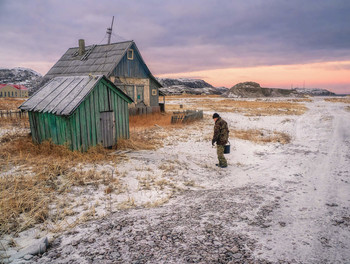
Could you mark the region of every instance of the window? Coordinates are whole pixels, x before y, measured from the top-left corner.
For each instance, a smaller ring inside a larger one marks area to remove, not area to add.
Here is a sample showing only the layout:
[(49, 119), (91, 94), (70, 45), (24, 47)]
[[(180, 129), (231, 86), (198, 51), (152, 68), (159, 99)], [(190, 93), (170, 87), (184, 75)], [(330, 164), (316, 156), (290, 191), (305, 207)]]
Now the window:
[(157, 90), (156, 89), (152, 89), (152, 96), (156, 96), (157, 94)]
[(6, 97), (6, 92), (4, 92), (4, 97)]
[(144, 86), (136, 86), (137, 90), (137, 102), (140, 102), (144, 100)]
[(127, 59), (129, 60), (133, 60), (134, 54), (134, 53), (133, 49), (129, 49), (127, 53)]
[(14, 93), (12, 91), (12, 97), (14, 97)]
[(0, 92), (0, 97), (2, 97), (2, 92)]
[(17, 90), (15, 93), (15, 97), (17, 97)]

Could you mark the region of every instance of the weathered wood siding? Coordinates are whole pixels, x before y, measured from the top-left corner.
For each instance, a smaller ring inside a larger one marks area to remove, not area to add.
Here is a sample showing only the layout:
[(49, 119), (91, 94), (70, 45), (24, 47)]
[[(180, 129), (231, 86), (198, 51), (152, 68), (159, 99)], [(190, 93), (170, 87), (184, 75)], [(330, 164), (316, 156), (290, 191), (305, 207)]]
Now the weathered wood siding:
[[(150, 106), (155, 107), (159, 106), (159, 85), (152, 79), (150, 79), (150, 92), (149, 90), (150, 98)], [(156, 95), (154, 95), (153, 90), (156, 90)]]
[(51, 139), (53, 143), (62, 145), (69, 141), (70, 135), (67, 129), (67, 125), (69, 124), (69, 118), (62, 116), (58, 116), (48, 113), (32, 112), (28, 112), (30, 124), (32, 134), (32, 138), (35, 143), (42, 143), (43, 141)]
[(114, 71), (113, 75), (117, 77), (123, 77), (144, 78), (149, 78), (150, 73), (146, 66), (142, 61), (140, 55), (137, 51), (137, 49), (134, 44), (130, 47), (132, 48), (134, 52), (133, 60), (129, 60), (127, 57), (127, 53), (126, 53), (118, 64)]
[(51, 139), (53, 143), (61, 145), (66, 144), (73, 150), (80, 150), (85, 151), (90, 147), (102, 143), (100, 118), (101, 112), (109, 111), (113, 111), (115, 123), (115, 145), (118, 138), (129, 138), (129, 125), (128, 102), (124, 99), (125, 96), (106, 81), (102, 79), (74, 112), (71, 116), (57, 116), (49, 113), (29, 112), (29, 117), (33, 141), (39, 143)]

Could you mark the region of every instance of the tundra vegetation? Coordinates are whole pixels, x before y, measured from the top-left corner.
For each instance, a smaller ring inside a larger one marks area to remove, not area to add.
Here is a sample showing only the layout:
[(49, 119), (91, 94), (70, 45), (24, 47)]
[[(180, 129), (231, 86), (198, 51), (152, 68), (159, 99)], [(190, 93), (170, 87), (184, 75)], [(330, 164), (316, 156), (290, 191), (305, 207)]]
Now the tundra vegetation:
[(195, 97), (193, 95), (189, 97), (185, 96), (170, 96), (176, 101), (182, 101), (186, 103), (182, 104), (177, 104), (167, 105), (167, 110), (181, 110), (180, 105), (182, 105), (182, 108), (187, 110), (196, 109), (202, 109), (206, 111), (225, 112), (243, 113), (246, 116), (257, 116), (280, 115), (302, 115), (307, 109), (305, 105), (301, 102), (308, 102), (312, 99), (303, 98), (299, 99), (286, 99), (282, 101), (274, 101), (259, 99), (252, 100), (232, 99), (227, 99), (216, 96)]
[[(29, 134), (29, 125), (28, 118), (1, 118), (0, 123), (0, 204), (0, 236), (14, 237), (23, 231), (34, 227), (38, 229), (38, 237), (40, 232), (59, 233), (87, 220), (105, 216), (114, 211), (131, 208), (136, 206), (153, 207), (166, 203), (173, 195), (185, 189), (198, 187), (193, 180), (178, 182), (172, 176), (182, 164), (176, 160), (165, 160), (161, 165), (144, 164), (136, 169), (120, 165), (131, 160), (127, 152), (149, 151), (161, 148), (165, 142), (169, 144), (191, 140), (191, 133), (204, 135), (199, 140), (210, 142), (212, 131), (208, 129), (212, 124), (211, 116), (206, 115), (204, 120), (188, 124), (171, 124), (171, 110), (180, 110), (199, 109), (212, 112), (233, 112), (252, 117), (280, 115), (302, 115), (307, 109), (303, 103), (310, 99), (301, 99), (277, 101), (223, 99), (217, 96), (190, 96), (170, 96), (166, 108), (168, 113), (137, 116), (130, 116), (130, 139), (120, 139), (115, 149), (105, 149), (99, 145), (84, 153), (69, 150), (66, 146), (59, 146), (47, 141), (39, 145), (33, 143)], [(287, 144), (292, 140), (289, 135), (281, 132), (258, 129), (239, 129), (231, 128), (231, 137), (254, 142), (260, 144), (274, 143)], [(23, 101), (11, 99), (1, 100), (1, 109), (6, 110), (15, 110)], [(153, 198), (141, 203), (137, 201), (134, 194), (141, 191), (149, 193)], [(5, 247), (11, 247), (10, 241)]]
[[(347, 97), (337, 98), (327, 98), (324, 100), (328, 102), (339, 103), (350, 104), (350, 96), (345, 96)], [(346, 105), (345, 108), (346, 111), (350, 111), (350, 106), (348, 105)]]

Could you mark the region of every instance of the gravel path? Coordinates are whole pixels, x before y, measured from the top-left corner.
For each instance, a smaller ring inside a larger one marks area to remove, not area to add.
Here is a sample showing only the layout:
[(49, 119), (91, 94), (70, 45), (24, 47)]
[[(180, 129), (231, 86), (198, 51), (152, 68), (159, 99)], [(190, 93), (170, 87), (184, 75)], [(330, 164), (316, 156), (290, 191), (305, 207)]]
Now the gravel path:
[[(269, 215), (279, 204), (278, 199), (272, 200), (267, 200), (261, 197), (259, 193), (265, 189), (260, 186), (251, 186), (242, 188), (222, 190), (196, 191), (189, 191), (179, 196), (169, 204), (162, 207), (149, 209), (135, 209), (125, 212), (118, 212), (103, 220), (91, 222), (65, 234), (53, 244), (49, 251), (41, 258), (37, 259), (37, 263), (270, 263), (257, 257), (252, 254), (256, 246), (256, 241), (235, 230), (248, 225), (269, 228)], [(250, 214), (255, 211), (254, 217)]]

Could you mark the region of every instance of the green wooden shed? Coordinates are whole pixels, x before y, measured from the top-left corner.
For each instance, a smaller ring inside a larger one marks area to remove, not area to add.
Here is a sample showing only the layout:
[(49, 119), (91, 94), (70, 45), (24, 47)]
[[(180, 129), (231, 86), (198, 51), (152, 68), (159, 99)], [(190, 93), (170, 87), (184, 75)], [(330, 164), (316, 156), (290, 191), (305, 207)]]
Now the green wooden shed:
[(69, 76), (55, 77), (47, 83), (31, 97), (18, 108), (24, 111), (28, 111), (33, 142), (39, 143), (51, 139), (53, 143), (61, 145), (67, 144), (73, 150), (87, 151), (89, 147), (100, 144), (106, 147), (114, 146), (119, 138), (129, 138), (129, 115), (128, 104), (133, 102), (133, 100), (103, 75), (95, 76)]

